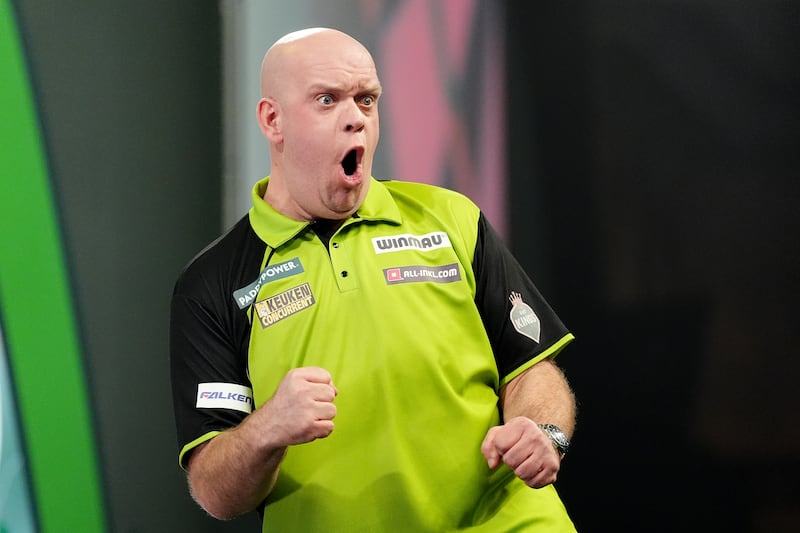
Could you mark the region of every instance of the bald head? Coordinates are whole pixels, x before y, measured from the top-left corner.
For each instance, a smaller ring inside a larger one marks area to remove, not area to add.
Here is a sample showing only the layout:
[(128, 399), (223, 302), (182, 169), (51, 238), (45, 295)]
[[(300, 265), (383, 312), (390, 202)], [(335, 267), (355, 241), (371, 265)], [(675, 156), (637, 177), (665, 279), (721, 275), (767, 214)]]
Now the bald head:
[(289, 33), (276, 41), (268, 50), (263, 59), (261, 69), (261, 96), (280, 98), (285, 84), (281, 82), (298, 70), (302, 72), (305, 61), (318, 55), (324, 53), (349, 51), (349, 53), (359, 56), (361, 61), (368, 61), (374, 70), (374, 62), (368, 50), (358, 41), (349, 35), (338, 30), (327, 28), (310, 28)]
[(369, 188), (373, 158), (379, 138), (378, 101), (382, 91), (372, 56), (362, 44), (347, 34), (327, 28), (314, 28), (291, 33), (278, 40), (267, 52), (262, 63), (261, 82), (262, 96), (257, 105), (258, 124), (270, 144), (270, 181), (263, 198), (277, 211), (296, 220), (328, 219), (341, 221), (352, 215), (365, 199)]

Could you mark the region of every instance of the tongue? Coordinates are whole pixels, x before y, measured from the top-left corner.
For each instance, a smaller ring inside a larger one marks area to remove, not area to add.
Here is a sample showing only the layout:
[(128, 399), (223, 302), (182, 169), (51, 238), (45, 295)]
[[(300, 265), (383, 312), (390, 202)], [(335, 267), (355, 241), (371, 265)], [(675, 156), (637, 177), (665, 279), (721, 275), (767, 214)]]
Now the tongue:
[(356, 150), (350, 150), (342, 161), (342, 166), (346, 175), (351, 176), (356, 170), (357, 165), (356, 156)]

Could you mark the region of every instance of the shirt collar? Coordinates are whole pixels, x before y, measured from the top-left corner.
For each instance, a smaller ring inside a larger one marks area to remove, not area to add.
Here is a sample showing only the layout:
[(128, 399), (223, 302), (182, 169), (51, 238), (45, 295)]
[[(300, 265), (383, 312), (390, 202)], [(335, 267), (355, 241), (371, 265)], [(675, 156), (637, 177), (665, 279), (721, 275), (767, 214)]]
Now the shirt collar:
[[(269, 180), (268, 176), (255, 184), (251, 192), (253, 205), (249, 212), (250, 223), (256, 234), (273, 249), (282, 245), (298, 235), (308, 226), (309, 221), (298, 221), (281, 214), (263, 199)], [(365, 221), (383, 221), (393, 224), (401, 224), (402, 218), (398, 207), (385, 185), (371, 176), (367, 196), (357, 212), (346, 221), (343, 226)]]

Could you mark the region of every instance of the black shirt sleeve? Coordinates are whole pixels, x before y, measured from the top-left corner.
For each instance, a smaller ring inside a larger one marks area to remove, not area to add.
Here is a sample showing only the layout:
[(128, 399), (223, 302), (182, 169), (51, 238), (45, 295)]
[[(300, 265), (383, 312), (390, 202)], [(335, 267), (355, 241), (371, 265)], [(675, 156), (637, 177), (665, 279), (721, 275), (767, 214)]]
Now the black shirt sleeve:
[(501, 381), (529, 362), (541, 356), (552, 357), (573, 337), (569, 332), (489, 223), (482, 212), (478, 222), (478, 236), (473, 261), (476, 283), (475, 300), (493, 349)]
[[(247, 373), (247, 359), (250, 331), (250, 323), (246, 309), (239, 309), (233, 298), (233, 292), (256, 279), (266, 246), (253, 234), (246, 217), (227, 234), (198, 255), (183, 272), (176, 283), (171, 300), (170, 329), (170, 367), (174, 409), (179, 451), (211, 432), (222, 431), (236, 426), (248, 415), (239, 409), (198, 407), (198, 388), (200, 384), (219, 383), (252, 389)], [(186, 457), (182, 457), (182, 466), (186, 463)]]

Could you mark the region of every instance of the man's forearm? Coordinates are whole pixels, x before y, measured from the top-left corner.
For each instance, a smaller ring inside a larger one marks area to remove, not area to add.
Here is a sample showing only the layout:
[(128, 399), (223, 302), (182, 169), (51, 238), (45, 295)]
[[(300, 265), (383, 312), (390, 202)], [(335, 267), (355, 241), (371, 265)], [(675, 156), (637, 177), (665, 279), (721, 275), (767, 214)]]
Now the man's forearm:
[(194, 498), (208, 513), (216, 518), (224, 520), (232, 519), (256, 508), (266, 497), (274, 486), (287, 447), (266, 447), (261, 439), (254, 433), (257, 425), (248, 419), (238, 427), (224, 432), (195, 450), (189, 460), (188, 466), (190, 490)]
[(551, 360), (547, 359), (537, 363), (507, 384), (500, 392), (500, 397), (504, 420), (508, 421), (517, 416), (525, 416), (540, 424), (548, 423), (558, 425), (570, 438), (575, 429), (576, 406), (574, 396), (563, 373)]

